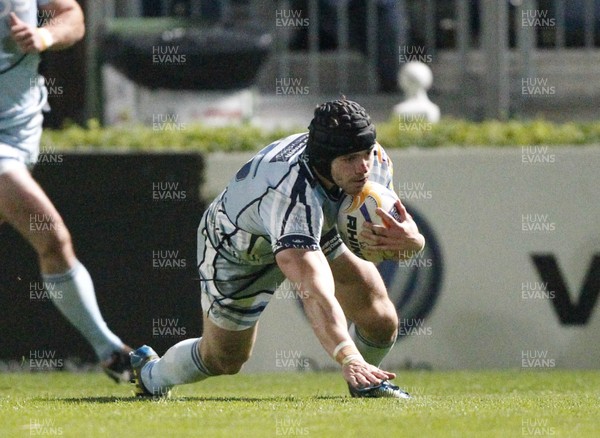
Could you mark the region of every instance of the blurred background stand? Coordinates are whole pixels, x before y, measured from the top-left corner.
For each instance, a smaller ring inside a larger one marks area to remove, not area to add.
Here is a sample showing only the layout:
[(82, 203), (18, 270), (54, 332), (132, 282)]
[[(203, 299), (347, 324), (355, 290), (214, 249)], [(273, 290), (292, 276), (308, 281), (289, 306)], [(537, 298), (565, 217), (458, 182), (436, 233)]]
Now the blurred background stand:
[[(259, 70), (269, 55), (272, 39), (270, 34), (250, 26), (232, 26), (229, 22), (228, 2), (192, 2), (186, 7), (179, 2), (113, 2), (115, 18), (104, 18), (102, 26), (95, 29), (96, 63), (100, 78), (95, 78), (98, 86), (95, 95), (101, 97), (102, 120), (108, 124), (127, 122), (155, 123), (157, 117), (176, 116), (179, 124), (198, 122), (210, 124), (222, 124), (246, 121), (253, 115), (256, 92), (254, 86)], [(150, 17), (139, 17), (140, 7)], [(166, 11), (176, 15), (160, 16)], [(112, 12), (104, 10), (105, 17)], [(208, 6), (201, 9), (200, 4)]]
[[(398, 40), (398, 59), (403, 52), (422, 53), (436, 80), (429, 94), (445, 115), (478, 121), (487, 118), (543, 118), (560, 122), (572, 120), (596, 120), (600, 97), (600, 0), (504, 0), (497, 2), (474, 0), (404, 0), (405, 18), (391, 24), (407, 36)], [(364, 10), (366, 27), (362, 47), (353, 43), (352, 6), (356, 0), (337, 1), (335, 9), (334, 47), (325, 50), (322, 29), (332, 25), (320, 14), (320, 0), (306, 0), (307, 8), (295, 10), (293, 0), (262, 1), (252, 0), (207, 1), (175, 0), (109, 0), (102, 2), (79, 0), (85, 10), (87, 30), (85, 42), (66, 51), (44, 53), (42, 69), (45, 75), (55, 82), (64, 77), (64, 93), (49, 96), (53, 112), (46, 117), (46, 125), (59, 126), (68, 118), (80, 123), (108, 114), (102, 91), (102, 60), (106, 53), (102, 36), (130, 20), (145, 20), (143, 27), (151, 27), (151, 20), (164, 23), (168, 20), (176, 21), (174, 28), (182, 27), (180, 23), (208, 23), (194, 32), (216, 24), (229, 31), (238, 30), (266, 36), (270, 42), (253, 82), (252, 91), (254, 119), (268, 127), (283, 122), (303, 126), (316, 102), (344, 94), (362, 102), (371, 112), (376, 121), (386, 120), (392, 108), (402, 98), (400, 90), (381, 93), (378, 54), (382, 34), (380, 4), (388, 1), (368, 1)], [(277, 80), (300, 80), (307, 91), (304, 95), (277, 95)], [(277, 14), (298, 14), (307, 23), (305, 27), (278, 25)], [(535, 95), (523, 92), (523, 84), (546, 83), (552, 93)], [(226, 74), (216, 79), (226, 82), (236, 72), (236, 62), (227, 62)], [(299, 34), (304, 34), (306, 49), (295, 50), (292, 43)], [(136, 77), (149, 80), (158, 75), (140, 67)], [(124, 71), (104, 61), (117, 74), (121, 84), (127, 76)], [(181, 99), (174, 98), (168, 111), (178, 112)], [(131, 71), (138, 67), (133, 59), (125, 67)], [(164, 88), (144, 88), (155, 95)], [(395, 43), (395, 37), (388, 40), (388, 53)], [(397, 59), (399, 68), (403, 60)]]

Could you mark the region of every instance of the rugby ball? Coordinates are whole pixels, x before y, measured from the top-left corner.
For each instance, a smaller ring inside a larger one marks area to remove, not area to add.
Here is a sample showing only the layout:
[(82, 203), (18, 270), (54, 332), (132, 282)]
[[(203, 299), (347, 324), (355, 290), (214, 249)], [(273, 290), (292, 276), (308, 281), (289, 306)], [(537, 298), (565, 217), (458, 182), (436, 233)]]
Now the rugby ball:
[(378, 207), (389, 213), (393, 217), (400, 222), (401, 218), (395, 206), (398, 197), (394, 191), (376, 182), (368, 181), (363, 188), (361, 192), (355, 195), (346, 195), (342, 200), (338, 214), (337, 221), (338, 229), (344, 242), (354, 254), (363, 259), (376, 263), (386, 260), (398, 258), (395, 251), (370, 251), (365, 248), (366, 243), (360, 236), (364, 222), (382, 225), (382, 219), (375, 213)]

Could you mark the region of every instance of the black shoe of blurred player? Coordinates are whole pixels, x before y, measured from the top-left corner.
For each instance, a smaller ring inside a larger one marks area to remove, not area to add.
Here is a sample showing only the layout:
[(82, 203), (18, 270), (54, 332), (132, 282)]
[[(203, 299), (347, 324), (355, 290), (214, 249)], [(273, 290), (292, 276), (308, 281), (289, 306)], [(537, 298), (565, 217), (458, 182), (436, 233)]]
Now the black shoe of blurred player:
[(128, 383), (133, 377), (133, 372), (131, 367), (129, 354), (132, 348), (126, 347), (126, 349), (119, 351), (114, 351), (109, 359), (101, 363), (101, 367), (106, 374), (117, 383)]

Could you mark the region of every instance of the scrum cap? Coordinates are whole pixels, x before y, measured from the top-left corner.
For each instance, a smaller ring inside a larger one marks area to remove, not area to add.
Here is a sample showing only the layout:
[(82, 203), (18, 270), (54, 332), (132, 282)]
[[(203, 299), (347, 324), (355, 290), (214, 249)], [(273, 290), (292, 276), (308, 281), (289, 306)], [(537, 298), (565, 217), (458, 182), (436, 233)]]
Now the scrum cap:
[(365, 109), (357, 103), (344, 98), (337, 100), (323, 103), (315, 109), (313, 118), (309, 126), (309, 135), (306, 149), (309, 162), (319, 173), (331, 181), (331, 161), (340, 156), (369, 149), (375, 144), (376, 134), (375, 127)]

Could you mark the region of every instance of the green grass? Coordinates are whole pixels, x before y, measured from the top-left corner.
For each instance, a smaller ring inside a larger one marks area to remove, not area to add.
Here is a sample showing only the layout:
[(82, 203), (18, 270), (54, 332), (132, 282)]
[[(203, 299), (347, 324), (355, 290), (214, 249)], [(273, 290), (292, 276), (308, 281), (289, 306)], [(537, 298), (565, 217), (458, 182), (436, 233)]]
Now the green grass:
[(91, 373), (72, 374), (64, 372), (23, 374), (9, 373), (0, 375), (0, 437), (33, 436), (96, 437), (268, 437), (273, 436), (344, 437), (499, 437), (538, 436), (597, 437), (600, 426), (600, 371), (551, 371), (527, 372), (514, 371), (459, 372), (402, 372), (397, 380), (414, 395), (412, 400), (356, 399), (349, 398), (340, 375), (328, 373), (293, 373), (227, 376), (176, 388), (171, 399), (165, 401), (139, 400), (131, 397), (131, 387), (113, 385), (103, 374)]

